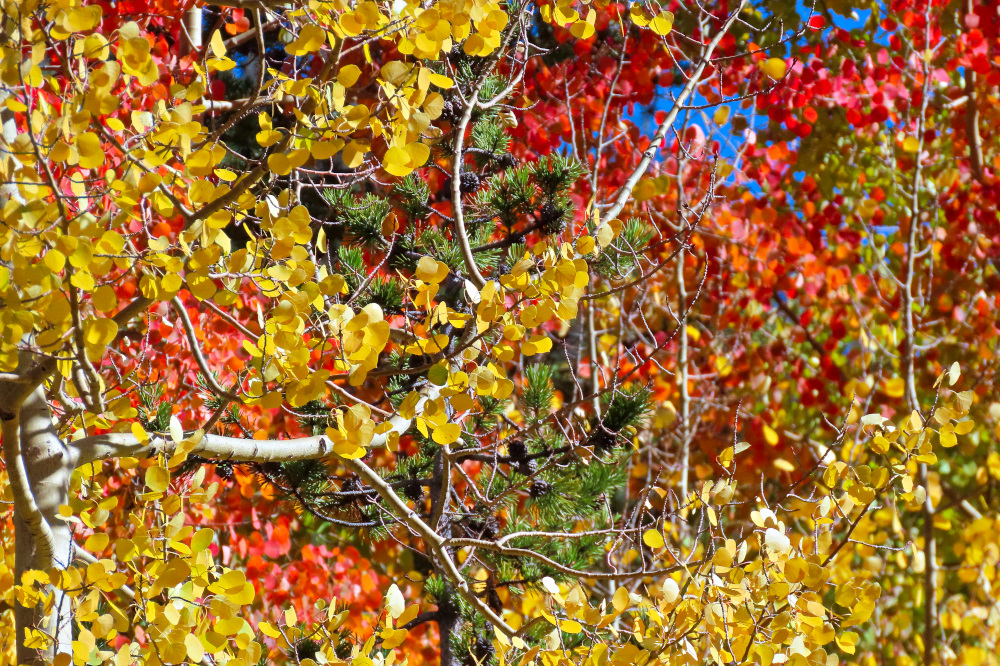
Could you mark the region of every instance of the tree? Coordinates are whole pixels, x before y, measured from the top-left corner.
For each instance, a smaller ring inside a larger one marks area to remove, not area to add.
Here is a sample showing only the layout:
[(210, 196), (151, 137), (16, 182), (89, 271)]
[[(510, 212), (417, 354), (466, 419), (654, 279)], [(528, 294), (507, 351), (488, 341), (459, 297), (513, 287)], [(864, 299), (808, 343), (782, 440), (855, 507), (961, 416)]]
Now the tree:
[[(836, 655), (943, 663), (995, 654), (995, 454), (976, 443), (996, 414), (976, 404), (988, 394), (994, 328), (985, 316), (995, 215), (975, 196), (992, 183), (987, 139), (976, 119), (997, 36), (977, 31), (974, 4), (955, 22), (947, 5), (877, 7), (865, 18), (875, 40), (836, 27), (835, 7), (573, 3), (293, 3), (233, 1), (224, 4), (7, 2), (3, 9), (4, 181), (0, 414), (13, 540), (5, 533), (9, 649), (21, 663), (381, 662), (418, 657), (450, 666), (515, 662), (829, 663)], [(928, 314), (928, 302), (949, 312), (979, 306), (979, 319), (962, 327)], [(937, 222), (975, 219), (974, 240), (952, 240)], [(962, 92), (965, 108), (943, 100)]]

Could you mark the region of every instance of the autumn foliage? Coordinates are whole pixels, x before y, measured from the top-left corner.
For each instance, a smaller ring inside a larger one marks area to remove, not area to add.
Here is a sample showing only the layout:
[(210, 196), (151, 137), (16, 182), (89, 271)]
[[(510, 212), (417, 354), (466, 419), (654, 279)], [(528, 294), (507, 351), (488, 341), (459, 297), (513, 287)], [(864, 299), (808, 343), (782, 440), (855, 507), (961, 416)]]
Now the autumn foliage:
[(1000, 5), (984, 0), (848, 3), (489, 0), (224, 0), (0, 0), (0, 502), (0, 664), (228, 664), (505, 666), (996, 664), (1000, 663), (1000, 401), (997, 375), (1000, 244), (997, 88), (1000, 84)]

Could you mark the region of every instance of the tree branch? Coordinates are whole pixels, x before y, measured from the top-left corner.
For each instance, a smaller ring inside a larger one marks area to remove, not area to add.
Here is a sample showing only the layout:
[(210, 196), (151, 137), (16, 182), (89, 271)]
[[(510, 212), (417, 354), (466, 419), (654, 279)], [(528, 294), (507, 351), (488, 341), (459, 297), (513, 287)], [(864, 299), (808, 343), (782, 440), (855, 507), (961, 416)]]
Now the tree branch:
[(720, 30), (712, 39), (687, 83), (675, 100), (674, 104), (652, 138), (649, 147), (644, 151), (639, 163), (623, 185), (611, 208), (604, 212), (602, 217), (608, 220), (616, 218), (622, 211), (631, 195), (632, 190), (648, 168), (661, 143), (670, 131), (679, 112), (700, 82), (703, 72), (710, 62), (712, 54), (744, 8), (748, 4), (748, 0), (741, 0), (740, 4), (730, 15)]
[(187, 338), (191, 352), (209, 388), (218, 396), (232, 402), (241, 402), (239, 396), (231, 393), (224, 388), (217, 382), (202, 353), (196, 332), (190, 319), (185, 306), (177, 295), (170, 301), (178, 315)]
[[(413, 532), (423, 539), (439, 565), (466, 601), (509, 637), (517, 633), (502, 618), (475, 595), (445, 547), (445, 540), (412, 509), (377, 472), (360, 460), (342, 460), (343, 465), (355, 473), (379, 495)], [(332, 444), (327, 436), (319, 436), (286, 440), (255, 440), (205, 434), (189, 453), (212, 459), (263, 462), (280, 462), (322, 458), (331, 455)], [(176, 447), (176, 443), (161, 436), (153, 436), (149, 442), (142, 442), (131, 433), (111, 433), (88, 437), (69, 443), (77, 451), (78, 465), (114, 457), (148, 455), (161, 452), (169, 455)], [(391, 433), (403, 434), (413, 421), (397, 414), (387, 421), (391, 424), (390, 430), (375, 435), (370, 447), (384, 446)], [(440, 387), (428, 383), (414, 411), (419, 413), (424, 403), (439, 396)]]

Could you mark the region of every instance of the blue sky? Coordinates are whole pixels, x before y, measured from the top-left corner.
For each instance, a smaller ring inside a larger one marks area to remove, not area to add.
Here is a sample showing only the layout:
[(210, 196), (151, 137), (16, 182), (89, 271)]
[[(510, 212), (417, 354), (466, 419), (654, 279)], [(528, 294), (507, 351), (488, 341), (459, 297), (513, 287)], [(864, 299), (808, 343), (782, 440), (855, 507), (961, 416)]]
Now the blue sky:
[[(657, 98), (651, 105), (635, 108), (625, 117), (636, 123), (646, 135), (651, 135), (656, 129), (655, 116), (657, 111), (671, 109), (673, 95), (679, 93), (681, 85), (671, 88), (659, 87)], [(854, 9), (851, 15), (846, 16), (830, 11), (824, 17), (825, 23), (823, 31), (825, 37), (836, 29), (853, 30), (863, 28), (870, 19), (872, 10), (870, 4), (868, 9)], [(700, 125), (709, 133), (718, 131), (720, 137), (731, 136), (731, 125), (728, 121), (717, 129), (711, 121), (707, 124), (695, 113), (690, 119), (690, 123)], [(811, 4), (797, 0), (796, 7), (801, 22), (805, 22), (810, 15)], [(735, 137), (731, 145), (721, 144), (721, 158), (733, 157), (735, 148), (740, 143), (740, 137)], [(746, 110), (740, 108), (740, 102), (730, 104), (729, 119)], [(789, 56), (793, 45), (788, 44), (784, 52), (774, 51), (775, 56)], [(694, 105), (704, 104), (706, 99), (696, 96), (690, 101)], [(756, 195), (760, 193), (756, 183), (750, 183), (751, 190), (757, 189)], [(714, 110), (710, 109), (704, 113), (710, 118)], [(764, 123), (758, 120), (757, 127), (762, 127)], [(824, 15), (816, 10), (815, 15)]]

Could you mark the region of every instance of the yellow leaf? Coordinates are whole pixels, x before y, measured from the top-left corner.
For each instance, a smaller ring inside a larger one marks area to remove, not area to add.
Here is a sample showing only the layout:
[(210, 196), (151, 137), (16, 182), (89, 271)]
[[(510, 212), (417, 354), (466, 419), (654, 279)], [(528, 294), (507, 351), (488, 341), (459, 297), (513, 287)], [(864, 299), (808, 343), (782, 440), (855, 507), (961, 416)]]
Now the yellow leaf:
[(860, 636), (854, 632), (848, 631), (846, 632), (835, 632), (834, 637), (837, 645), (840, 649), (849, 654), (855, 654), (855, 646)]
[(110, 343), (118, 333), (118, 325), (114, 320), (106, 318), (100, 318), (96, 319), (89, 319), (84, 324), (84, 340), (86, 345), (96, 347), (103, 347)]
[(572, 620), (559, 620), (558, 623), (559, 628), (564, 632), (570, 634), (576, 634), (581, 632), (583, 627), (579, 622)]
[(261, 147), (268, 147), (278, 142), (282, 137), (281, 132), (270, 128), (266, 128), (256, 134), (256, 140)]
[(787, 72), (787, 66), (785, 62), (782, 58), (770, 58), (760, 62), (759, 66), (762, 72), (773, 79), (778, 80), (784, 77)]
[(889, 440), (879, 434), (873, 438), (872, 443), (872, 449), (878, 453), (883, 454), (889, 450), (890, 446)]
[(772, 446), (776, 446), (779, 442), (779, 438), (778, 434), (774, 429), (769, 426), (765, 424), (763, 427), (763, 432), (765, 440), (768, 444)]
[(158, 466), (153, 466), (146, 471), (145, 480), (147, 487), (154, 492), (165, 492), (169, 483), (169, 473), (165, 468)]
[(432, 437), (433, 441), (443, 446), (453, 443), (459, 439), (461, 435), (461, 427), (459, 424), (447, 423), (433, 429)]
[(304, 55), (318, 51), (326, 41), (326, 31), (318, 25), (312, 24), (307, 24), (301, 29), (298, 37), (286, 46), (286, 51), (290, 54), (296, 56)]
[(795, 470), (795, 466), (790, 462), (782, 458), (776, 458), (773, 463), (776, 468), (782, 471), (788, 472), (792, 472)]
[(188, 633), (183, 640), (188, 658), (193, 663), (201, 663), (204, 657), (204, 649), (196, 634), (192, 633)]
[(353, 169), (359, 167), (364, 161), (364, 156), (370, 149), (370, 145), (366, 143), (356, 140), (352, 140), (343, 150), (342, 158), (346, 166)]
[(55, 274), (61, 271), (65, 265), (66, 261), (66, 257), (63, 253), (56, 249), (51, 249), (44, 256), (43, 261), (46, 267)]
[(292, 169), (292, 165), (287, 155), (283, 153), (276, 153), (269, 156), (267, 160), (268, 167), (270, 171), (279, 176), (288, 175)]
[(102, 10), (100, 6), (85, 6), (61, 11), (57, 16), (53, 28), (53, 36), (57, 39), (65, 39), (71, 33), (82, 32), (93, 30), (99, 23), (102, 16)]
[(149, 86), (159, 78), (159, 70), (150, 53), (151, 45), (144, 37), (139, 36), (139, 29), (136, 23), (130, 22), (120, 28), (119, 32), (121, 37), (130, 35), (129, 39), (119, 39), (118, 60), (121, 64), (122, 71), (126, 73), (137, 77), (143, 86)]
[(105, 61), (110, 54), (110, 47), (107, 38), (102, 35), (96, 33), (88, 36), (85, 41), (84, 46), (84, 56), (89, 59)]
[(648, 26), (652, 31), (661, 36), (669, 34), (672, 28), (674, 16), (670, 11), (665, 11), (650, 20)]
[(383, 159), (383, 168), (389, 173), (396, 176), (404, 176), (410, 173), (413, 169), (410, 156), (408, 152), (402, 148), (397, 147), (393, 147), (385, 152)]
[(220, 30), (215, 30), (210, 41), (210, 46), (211, 50), (217, 58), (222, 58), (226, 55), (226, 50)]
[(404, 149), (409, 156), (411, 168), (418, 168), (426, 163), (430, 153), (430, 150), (428, 146), (418, 141), (406, 145)]
[(337, 81), (346, 88), (354, 85), (358, 80), (361, 74), (360, 68), (355, 65), (346, 65), (339, 70), (337, 77)]
[(96, 638), (104, 638), (110, 632), (113, 627), (113, 617), (109, 614), (104, 614), (97, 618), (92, 624), (91, 629)]
[(422, 256), (418, 262), (415, 274), (418, 279), (430, 284), (437, 284), (444, 280), (450, 272), (448, 266), (442, 262), (437, 261), (428, 256)]
[(148, 434), (144, 430), (142, 426), (137, 422), (133, 422), (131, 425), (131, 431), (141, 445), (146, 445), (149, 440)]
[(90, 551), (96, 553), (102, 552), (107, 546), (109, 542), (109, 536), (105, 533), (96, 533), (88, 537), (84, 545), (85, 548)]
[(656, 188), (653, 179), (646, 178), (639, 181), (633, 189), (632, 192), (634, 199), (638, 202), (643, 202), (652, 198), (657, 194)]
[(663, 536), (657, 529), (648, 529), (643, 534), (642, 539), (645, 544), (651, 548), (658, 549), (663, 547), (665, 543)]
[(910, 153), (917, 153), (920, 149), (920, 142), (918, 138), (914, 136), (908, 136), (904, 138), (902, 145), (904, 151)]
[(485, 42), (479, 34), (471, 34), (463, 44), (463, 50), (467, 55), (474, 56), (478, 56), (485, 46)]
[(625, 587), (619, 587), (615, 593), (612, 600), (612, 604), (616, 612), (621, 613), (625, 611), (630, 606), (630, 597), (628, 591)]
[(454, 81), (450, 78), (442, 74), (431, 72), (429, 79), (432, 84), (440, 88), (447, 89), (454, 86)]
[(394, 583), (388, 590), (385, 598), (386, 608), (392, 618), (397, 618), (401, 616), (405, 609), (405, 602), (399, 589)]
[(329, 159), (341, 150), (345, 145), (343, 141), (339, 139), (315, 142), (310, 146), (310, 151), (313, 157), (318, 160)]
[[(24, 643), (25, 647), (32, 649), (45, 649), (52, 641), (42, 632), (31, 628), (27, 628)], [(93, 634), (84, 629), (81, 633), (81, 639), (84, 632), (90, 636), (91, 641), (95, 640)], [(75, 644), (81, 643), (78, 641), (74, 641)]]
[(83, 168), (90, 169), (99, 167), (103, 165), (105, 161), (105, 153), (98, 137), (94, 132), (85, 132), (77, 137), (75, 143), (79, 156), (79, 165)]
[(388, 62), (380, 68), (379, 75), (383, 81), (399, 86), (403, 84), (411, 70), (411, 66), (405, 63), (394, 60)]
[(777, 554), (783, 554), (791, 549), (791, 543), (789, 538), (782, 532), (775, 528), (768, 528), (765, 532), (765, 544), (769, 550)]
[(404, 629), (393, 630), (386, 628), (388, 629), (383, 630), (382, 641), (382, 649), (390, 650), (401, 645), (406, 639), (409, 633)]
[(190, 546), (193, 553), (198, 553), (208, 548), (211, 544), (215, 535), (214, 530), (208, 528), (204, 528), (197, 531), (192, 538)]
[(546, 353), (552, 349), (552, 340), (544, 335), (537, 335), (532, 337), (528, 340), (522, 343), (521, 350), (523, 354), (529, 356), (541, 353)]
[(729, 118), (731, 112), (730, 107), (726, 106), (721, 106), (717, 108), (713, 115), (713, 121), (718, 125), (725, 125)]
[(579, 39), (587, 39), (596, 33), (594, 25), (583, 20), (578, 20), (571, 26), (570, 30), (571, 34)]
[(884, 383), (884, 390), (887, 395), (892, 398), (901, 398), (905, 393), (906, 386), (904, 378), (889, 378)]
[(156, 584), (164, 588), (171, 588), (181, 584), (186, 580), (191, 573), (191, 566), (183, 559), (178, 559), (169, 560), (165, 567), (161, 569), (155, 581)]

